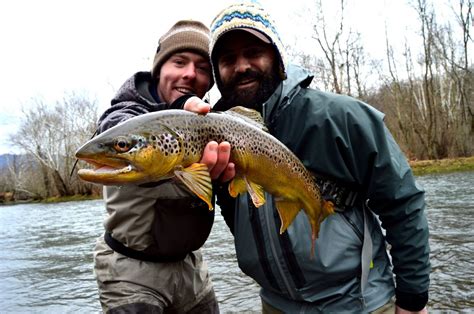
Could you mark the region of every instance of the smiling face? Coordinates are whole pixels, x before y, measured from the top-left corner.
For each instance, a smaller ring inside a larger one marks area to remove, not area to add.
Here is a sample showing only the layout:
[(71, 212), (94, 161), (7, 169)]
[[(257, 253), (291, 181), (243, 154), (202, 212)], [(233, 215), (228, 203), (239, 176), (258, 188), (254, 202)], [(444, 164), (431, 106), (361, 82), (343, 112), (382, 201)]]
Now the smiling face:
[(206, 58), (194, 52), (177, 52), (170, 56), (163, 64), (160, 71), (158, 86), (158, 94), (161, 100), (169, 104), (173, 102), (178, 98), (186, 94), (194, 94), (202, 98), (209, 89), (211, 80), (211, 66)]
[(245, 31), (235, 30), (227, 33), (223, 35), (216, 45), (215, 56), (220, 78), (220, 91), (225, 102), (252, 108), (259, 110), (261, 105), (274, 91), (279, 81), (276, 69), (277, 59), (275, 50), (271, 44), (264, 43), (263, 41)]

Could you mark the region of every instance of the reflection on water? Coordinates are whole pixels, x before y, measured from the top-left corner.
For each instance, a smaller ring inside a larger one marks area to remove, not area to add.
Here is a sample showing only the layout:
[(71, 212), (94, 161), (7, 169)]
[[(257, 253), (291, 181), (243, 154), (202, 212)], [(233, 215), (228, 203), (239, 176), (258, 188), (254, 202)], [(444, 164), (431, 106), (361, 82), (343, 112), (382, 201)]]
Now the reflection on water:
[(428, 218), (430, 226), (430, 238), (432, 271), (431, 278), (430, 303), (432, 308), (453, 309), (462, 309), (474, 311), (474, 268), (473, 264), (474, 250), (474, 171), (464, 173), (423, 177), (421, 181), (427, 193), (428, 211)]
[[(102, 201), (86, 201), (56, 204), (31, 204), (8, 206), (0, 206), (0, 313), (64, 313), (75, 312), (88, 313), (100, 311), (96, 285), (92, 270), (92, 252), (96, 239), (103, 232), (102, 221), (105, 211)], [(474, 172), (420, 177), (418, 180), (427, 191), (428, 208), (427, 212), (431, 233), (432, 269), (430, 299), (430, 309), (474, 310), (474, 268), (471, 261), (474, 255), (474, 204), (473, 200)], [(257, 284), (241, 273), (236, 263), (231, 235), (218, 212), (211, 236), (204, 247), (204, 255), (208, 264), (222, 312), (260, 310)]]
[(99, 310), (95, 283), (92, 272), (92, 251), (95, 239), (101, 232), (101, 219), (103, 211), (102, 201), (54, 204), (35, 204), (8, 206), (0, 207), (0, 247), (0, 307), (1, 311), (10, 312), (67, 312), (71, 311), (92, 312)]

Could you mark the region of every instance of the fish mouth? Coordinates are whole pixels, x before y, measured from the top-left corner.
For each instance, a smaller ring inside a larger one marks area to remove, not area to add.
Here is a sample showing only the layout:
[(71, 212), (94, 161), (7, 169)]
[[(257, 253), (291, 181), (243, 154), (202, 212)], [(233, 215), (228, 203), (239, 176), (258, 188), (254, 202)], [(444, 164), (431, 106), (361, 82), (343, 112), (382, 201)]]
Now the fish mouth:
[(84, 158), (82, 160), (90, 164), (93, 168), (85, 168), (78, 170), (77, 175), (82, 179), (94, 183), (112, 183), (116, 182), (125, 176), (129, 176), (133, 174), (139, 172), (131, 164), (123, 160), (111, 159), (106, 162), (99, 162), (95, 160)]

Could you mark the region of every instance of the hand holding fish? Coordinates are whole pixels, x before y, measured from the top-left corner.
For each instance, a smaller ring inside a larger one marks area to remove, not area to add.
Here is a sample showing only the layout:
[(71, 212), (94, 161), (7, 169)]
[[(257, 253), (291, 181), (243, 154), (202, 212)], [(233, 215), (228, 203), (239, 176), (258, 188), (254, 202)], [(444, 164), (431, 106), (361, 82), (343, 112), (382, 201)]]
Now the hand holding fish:
[(231, 150), (230, 144), (227, 142), (223, 142), (219, 143), (212, 141), (206, 145), (200, 162), (207, 165), (212, 180), (218, 179), (222, 182), (226, 182), (232, 180), (235, 175), (235, 167), (234, 163), (230, 162)]
[[(231, 148), (229, 142), (224, 142), (218, 143), (214, 141), (210, 141), (205, 148), (200, 163), (206, 164), (209, 170), (212, 181), (218, 179), (222, 182), (226, 182), (232, 180), (235, 175), (235, 167), (234, 163), (230, 162), (230, 156)], [(183, 109), (200, 114), (206, 114), (210, 112), (211, 108), (210, 104), (203, 101), (198, 97), (190, 97), (185, 103)]]
[(206, 114), (210, 112), (211, 108), (210, 104), (205, 102), (200, 98), (196, 96), (193, 96), (186, 100), (183, 109), (189, 111), (194, 112), (200, 114)]

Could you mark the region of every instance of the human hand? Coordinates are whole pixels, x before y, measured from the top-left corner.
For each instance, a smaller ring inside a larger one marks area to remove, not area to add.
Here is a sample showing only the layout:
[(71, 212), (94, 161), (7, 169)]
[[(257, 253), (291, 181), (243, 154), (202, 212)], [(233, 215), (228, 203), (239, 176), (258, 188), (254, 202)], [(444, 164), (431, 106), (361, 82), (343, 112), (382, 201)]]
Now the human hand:
[(427, 314), (428, 312), (426, 307), (420, 311), (411, 311), (405, 310), (401, 308), (398, 306), (396, 306), (395, 310), (395, 314)]
[[(229, 142), (223, 142), (219, 144), (215, 141), (211, 141), (206, 145), (200, 162), (207, 165), (212, 180), (218, 179), (222, 182), (230, 181), (235, 175), (235, 167), (234, 163), (230, 162), (230, 154), (231, 148)], [(209, 113), (211, 108), (209, 104), (203, 101), (198, 96), (193, 96), (188, 99), (182, 109), (200, 114), (205, 114)]]
[(230, 156), (231, 148), (229, 143), (227, 142), (218, 143), (214, 141), (210, 141), (206, 146), (204, 150), (203, 155), (200, 162), (207, 165), (212, 180), (218, 179), (222, 182), (226, 182), (231, 180), (235, 175), (235, 167), (234, 163), (230, 162)]
[(211, 108), (210, 104), (209, 104), (205, 102), (197, 96), (195, 96), (188, 98), (182, 109), (200, 114), (206, 114), (210, 112)]

